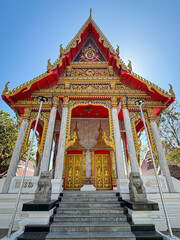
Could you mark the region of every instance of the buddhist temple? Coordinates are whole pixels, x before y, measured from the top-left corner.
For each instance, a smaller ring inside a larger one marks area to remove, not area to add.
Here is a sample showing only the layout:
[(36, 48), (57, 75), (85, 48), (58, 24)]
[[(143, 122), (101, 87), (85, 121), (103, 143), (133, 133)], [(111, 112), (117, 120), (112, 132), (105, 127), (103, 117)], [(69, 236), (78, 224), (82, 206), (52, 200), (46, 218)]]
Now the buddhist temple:
[[(140, 169), (140, 147), (138, 137), (138, 133), (144, 129), (142, 118), (139, 107), (135, 103), (138, 99), (145, 102), (142, 107), (153, 153), (157, 157), (161, 170), (160, 178), (163, 190), (169, 200), (173, 196), (176, 207), (180, 197), (180, 185), (170, 174), (156, 122), (156, 118), (176, 99), (171, 85), (168, 93), (158, 86), (133, 72), (133, 65), (131, 61), (126, 65), (121, 58), (120, 47), (115, 50), (94, 21), (90, 12), (90, 16), (67, 47), (60, 45), (59, 56), (55, 62), (47, 61), (47, 68), (45, 72), (31, 80), (10, 91), (7, 83), (1, 97), (21, 119), (21, 124), (17, 141), (6, 178), (0, 185), (3, 196), (17, 192), (21, 177), (16, 177), (17, 167), (23, 153), (27, 150), (30, 133), (34, 128), (40, 104), (38, 97), (45, 97), (49, 100), (43, 103), (37, 127), (38, 143), (36, 157), (36, 167), (33, 176), (26, 176), (22, 193), (31, 195), (27, 200), (32, 200), (40, 174), (46, 171), (50, 171), (52, 178), (52, 197), (57, 197), (61, 193), (70, 191), (81, 192), (84, 187), (86, 191), (101, 192), (112, 192), (119, 193), (122, 198), (129, 199), (129, 176), (134, 172), (142, 182), (148, 200), (160, 203), (157, 186), (154, 175), (148, 176), (142, 176)], [(157, 227), (166, 229), (163, 216), (163, 222), (154, 220)], [(141, 222), (148, 222), (154, 217), (147, 214)], [(180, 222), (180, 210), (178, 210), (177, 222)], [(173, 227), (175, 227), (176, 222), (171, 215)], [(10, 221), (7, 217), (6, 225)]]

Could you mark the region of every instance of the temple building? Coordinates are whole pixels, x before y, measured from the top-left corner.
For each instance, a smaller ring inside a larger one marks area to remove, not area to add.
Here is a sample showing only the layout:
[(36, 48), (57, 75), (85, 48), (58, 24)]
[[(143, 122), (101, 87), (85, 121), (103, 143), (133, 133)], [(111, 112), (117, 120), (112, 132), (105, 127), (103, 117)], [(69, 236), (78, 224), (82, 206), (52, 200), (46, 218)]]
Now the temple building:
[[(176, 194), (174, 198), (179, 200), (180, 185), (170, 175), (168, 167), (156, 122), (156, 118), (176, 99), (172, 88), (167, 92), (137, 74), (133, 72), (131, 60), (127, 66), (121, 58), (119, 47), (115, 50), (96, 24), (90, 14), (89, 18), (66, 48), (60, 47), (60, 53), (58, 59), (53, 63), (48, 60), (47, 69), (45, 73), (23, 84), (10, 91), (7, 83), (1, 97), (18, 116), (21, 120), (20, 130), (6, 178), (1, 185), (2, 194), (17, 193), (20, 180), (16, 175), (17, 167), (23, 153), (27, 150), (30, 133), (34, 127), (40, 103), (38, 97), (47, 97), (48, 101), (43, 103), (37, 128), (38, 140), (36, 159), (36, 167), (33, 176), (26, 177), (23, 193), (30, 193), (34, 194), (39, 175), (45, 171), (50, 171), (52, 176), (52, 194), (57, 196), (61, 192), (68, 190), (81, 191), (83, 187), (92, 187), (95, 192), (103, 190), (117, 192), (127, 199), (129, 198), (129, 175), (135, 173), (141, 179), (146, 190), (147, 199), (161, 202), (157, 196), (158, 190), (154, 176), (142, 176), (140, 169), (140, 148), (138, 134), (144, 127), (139, 107), (134, 103), (138, 100), (146, 101), (142, 107), (153, 152), (158, 159), (161, 170), (160, 178), (163, 190), (170, 199), (170, 194)], [(180, 211), (177, 219), (180, 223)]]

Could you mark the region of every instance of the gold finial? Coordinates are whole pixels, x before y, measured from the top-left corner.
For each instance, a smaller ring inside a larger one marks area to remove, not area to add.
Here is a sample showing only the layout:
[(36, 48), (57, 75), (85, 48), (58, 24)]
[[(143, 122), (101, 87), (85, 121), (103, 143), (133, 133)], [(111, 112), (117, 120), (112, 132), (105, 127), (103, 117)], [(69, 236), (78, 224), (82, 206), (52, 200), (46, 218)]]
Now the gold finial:
[(127, 61), (129, 61), (128, 66), (129, 70), (132, 71), (132, 65), (130, 60)]
[(90, 8), (90, 13), (89, 20), (92, 20), (92, 8)]
[(117, 45), (116, 53), (119, 55), (120, 51), (119, 53), (119, 45)]
[(64, 50), (62, 46), (62, 44), (60, 44), (60, 55)]
[(50, 60), (52, 59), (48, 59), (47, 68), (48, 71), (52, 66)]
[(173, 90), (173, 88), (171, 84), (168, 85), (170, 86), (169, 93), (174, 96), (175, 96), (175, 94)]
[(9, 92), (9, 87), (8, 86), (9, 82), (8, 81), (5, 85), (5, 87), (2, 94), (3, 95)]

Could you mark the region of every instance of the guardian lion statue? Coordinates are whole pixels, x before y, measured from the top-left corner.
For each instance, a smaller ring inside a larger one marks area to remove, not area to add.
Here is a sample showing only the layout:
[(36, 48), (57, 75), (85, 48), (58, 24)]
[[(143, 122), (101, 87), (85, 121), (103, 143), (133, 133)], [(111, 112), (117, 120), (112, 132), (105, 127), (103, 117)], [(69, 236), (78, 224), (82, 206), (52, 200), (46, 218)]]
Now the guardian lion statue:
[(129, 178), (130, 182), (129, 184), (129, 188), (130, 200), (133, 202), (147, 202), (147, 199), (145, 187), (143, 186), (143, 182), (141, 178), (139, 173), (137, 172), (131, 172)]
[(47, 171), (45, 171), (41, 173), (37, 186), (37, 188), (35, 194), (34, 202), (39, 203), (41, 203), (50, 202), (51, 200), (52, 187), (51, 180), (51, 173)]

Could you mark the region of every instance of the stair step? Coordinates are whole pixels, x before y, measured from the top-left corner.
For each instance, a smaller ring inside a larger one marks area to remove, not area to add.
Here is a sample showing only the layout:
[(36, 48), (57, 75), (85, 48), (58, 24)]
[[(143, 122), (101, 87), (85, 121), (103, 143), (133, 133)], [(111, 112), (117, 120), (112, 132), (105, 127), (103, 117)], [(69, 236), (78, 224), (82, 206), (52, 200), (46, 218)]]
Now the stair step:
[(83, 197), (63, 197), (61, 198), (61, 202), (77, 202), (81, 200), (81, 201), (86, 202), (118, 202), (118, 198), (114, 196), (112, 197), (101, 197), (101, 199), (98, 195), (98, 197), (87, 197), (81, 196)]
[(18, 237), (18, 240), (42, 240), (46, 239), (46, 235), (49, 233), (45, 232), (37, 232), (39, 233), (35, 232), (36, 233), (32, 232), (26, 232), (24, 233)]
[(119, 207), (120, 208), (100, 208), (102, 209), (98, 208), (72, 208), (74, 209), (68, 208), (58, 208), (57, 211), (58, 214), (101, 214), (105, 213), (103, 214), (118, 213), (124, 213), (123, 208)]
[(101, 214), (85, 215), (86, 214), (80, 215), (76, 215), (60, 214), (56, 214), (54, 218), (54, 222), (88, 222), (88, 221), (91, 222), (119, 222), (117, 221), (125, 222), (127, 221), (127, 217), (123, 214)]
[(107, 202), (106, 203), (102, 202), (92, 202), (88, 203), (82, 202), (79, 201), (79, 202), (70, 203), (66, 202), (60, 202), (59, 207), (60, 208), (76, 208), (82, 206), (80, 207), (85, 207), (85, 208), (89, 207), (90, 209), (90, 207), (103, 208), (108, 207), (106, 208), (120, 207), (120, 202), (115, 203)]
[(131, 229), (130, 225), (126, 222), (85, 222), (72, 222), (66, 223), (68, 222), (64, 222), (58, 223), (60, 222), (53, 222), (51, 226), (51, 232), (115, 232), (113, 231), (119, 232), (123, 232), (121, 231), (127, 232), (131, 231)]
[(136, 236), (136, 240), (163, 240), (163, 237), (158, 233), (154, 231), (136, 231), (132, 233)]
[(103, 240), (110, 240), (114, 239), (125, 240), (162, 240), (163, 238), (159, 234), (155, 232), (155, 228), (153, 224), (129, 224), (131, 218), (128, 214), (125, 204), (121, 197), (117, 194), (113, 192), (108, 193), (106, 192), (85, 192), (73, 192), (69, 191), (61, 194), (59, 199), (60, 203), (58, 208), (54, 212), (55, 214), (50, 225), (47, 225), (43, 227), (30, 225), (25, 227), (25, 232), (17, 240), (59, 240), (63, 239), (96, 240), (96, 239)]
[(64, 194), (63, 192), (63, 197), (70, 198), (79, 198), (79, 197), (81, 198), (86, 197), (90, 198), (91, 197), (99, 197), (103, 198), (101, 197), (106, 198), (106, 197), (108, 198), (112, 197), (116, 197), (116, 194), (114, 193), (103, 193), (103, 192), (89, 193), (91, 192), (87, 193), (89, 192), (83, 193), (69, 193), (65, 192)]
[(130, 232), (110, 232), (112, 233), (104, 232), (77, 232), (65, 233), (51, 232), (47, 235), (46, 240), (55, 240), (53, 239), (59, 240), (64, 239), (68, 240), (73, 239), (90, 240), (101, 239), (110, 240), (114, 239), (125, 240), (134, 240), (136, 239), (134, 235)]
[(132, 232), (141, 231), (154, 231), (155, 233), (155, 225), (153, 224), (131, 224), (131, 230)]

